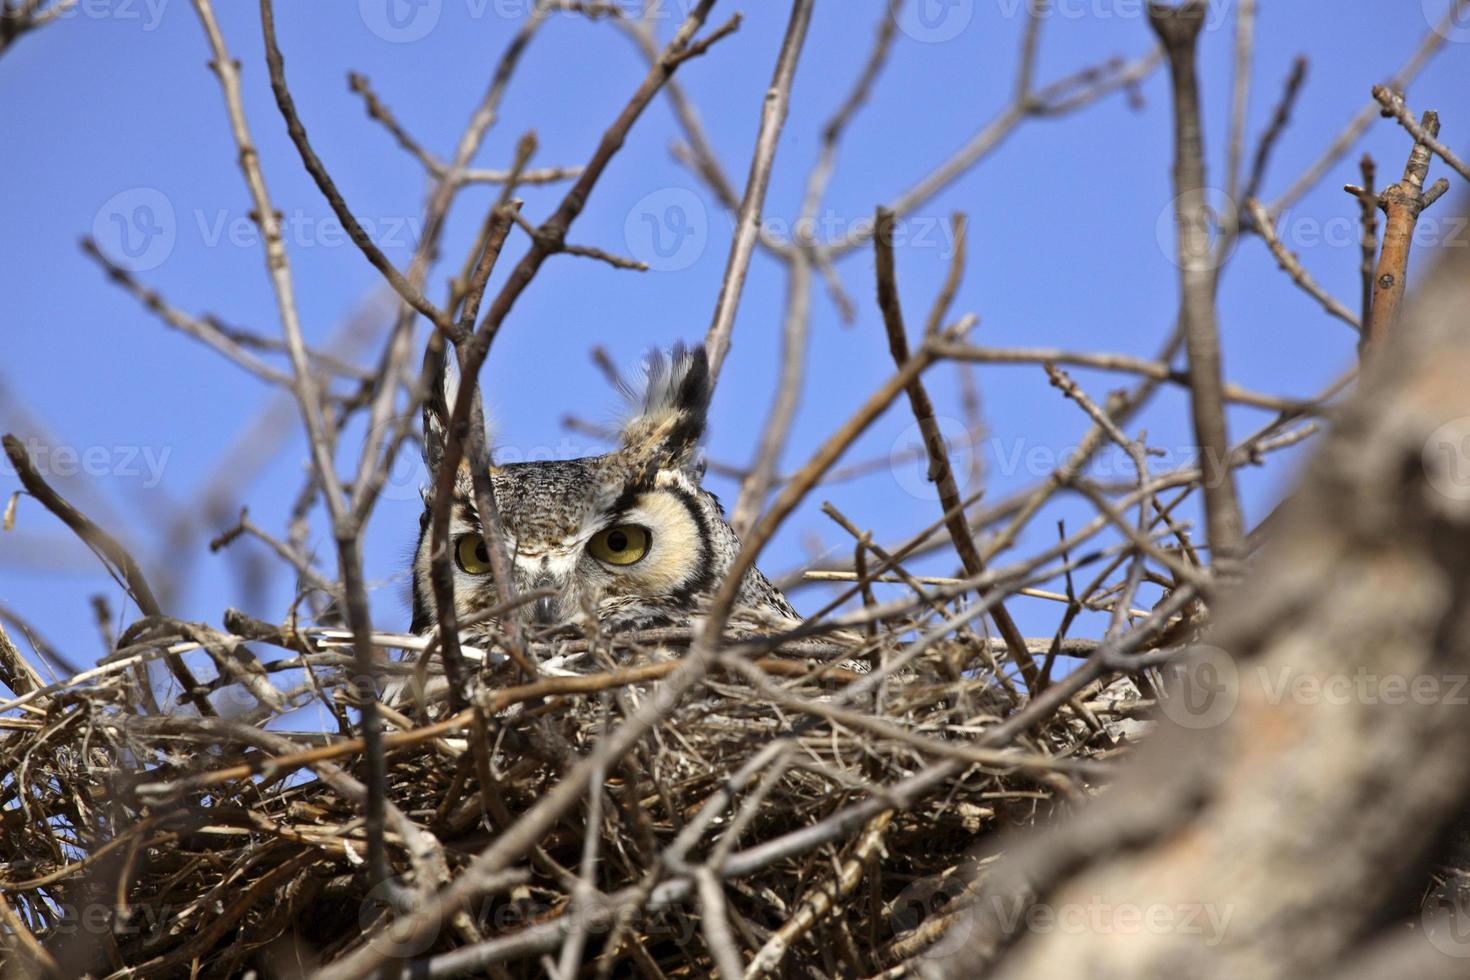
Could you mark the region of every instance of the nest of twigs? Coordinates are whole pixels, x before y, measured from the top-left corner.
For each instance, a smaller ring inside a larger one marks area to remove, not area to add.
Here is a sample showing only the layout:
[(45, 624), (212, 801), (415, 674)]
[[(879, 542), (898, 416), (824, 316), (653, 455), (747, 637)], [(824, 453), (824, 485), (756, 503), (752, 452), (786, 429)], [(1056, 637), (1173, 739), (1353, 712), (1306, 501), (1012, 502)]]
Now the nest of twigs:
[[(672, 715), (618, 755), (608, 740), (688, 667), (687, 645), (660, 635), (533, 645), (543, 676), (529, 684), (512, 662), (478, 669), (473, 704), (455, 711), (434, 688), (414, 685), (414, 653), (394, 653), (383, 665), (386, 801), (383, 859), (393, 879), (374, 880), (365, 787), (369, 782), (348, 655), (331, 633), (274, 631), (235, 617), (231, 634), (162, 635), (126, 646), (90, 675), (31, 690), (8, 714), (0, 742), (6, 770), (0, 840), (6, 920), (23, 924), (34, 962), (66, 971), (69, 943), (106, 948), (116, 976), (290, 976), (361, 955), (434, 974), (541, 975), (571, 942), (602, 976), (705, 976), (716, 970), (721, 942), (761, 951), (755, 964), (778, 975), (869, 975), (893, 966), (940, 936), (987, 857), (986, 839), (1003, 828), (1047, 819), (1064, 801), (1088, 792), (1101, 756), (1116, 750), (1140, 704), (1132, 687), (1089, 688), (1004, 749), (986, 748), (987, 733), (1016, 721), (1022, 698), (995, 670), (990, 642), (964, 632), (930, 646), (900, 669), (870, 673), (902, 650), (896, 634), (843, 644), (804, 642), (799, 652), (746, 642), (709, 655)], [(139, 698), (139, 661), (186, 653), (192, 641), (216, 656), (259, 650), (250, 685), (222, 674), (211, 703), (239, 707), (208, 718), (183, 705), (155, 714)], [(580, 763), (596, 767), (571, 806), (539, 825), (532, 810), (574, 781)], [(472, 899), (438, 907), (434, 898), (473, 879)], [(273, 707), (260, 703), (263, 681), (280, 696)], [(497, 846), (509, 859), (485, 863)]]

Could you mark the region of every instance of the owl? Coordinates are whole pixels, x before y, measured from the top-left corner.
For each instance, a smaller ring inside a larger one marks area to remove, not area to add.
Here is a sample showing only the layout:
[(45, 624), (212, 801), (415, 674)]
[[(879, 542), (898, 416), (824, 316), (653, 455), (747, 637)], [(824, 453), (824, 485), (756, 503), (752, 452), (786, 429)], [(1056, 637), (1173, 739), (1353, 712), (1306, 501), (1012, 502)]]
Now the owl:
[[(648, 358), (644, 391), (628, 393), (633, 412), (621, 429), (619, 446), (607, 454), (574, 459), (493, 466), (491, 476), (518, 592), (551, 590), (522, 613), (535, 628), (594, 625), (603, 633), (689, 624), (720, 587), (740, 546), (717, 498), (701, 486), (700, 440), (704, 432), (711, 388), (705, 349), (676, 347), (668, 357), (655, 353)], [(498, 603), (489, 554), (478, 515), (468, 462), (461, 464), (454, 483), (449, 536), (456, 613), (460, 622)], [(743, 575), (733, 622), (742, 620), (794, 625), (798, 617), (786, 598), (754, 567)], [(413, 631), (421, 634), (436, 627), (430, 572), (432, 491), (427, 491), (413, 567)], [(432, 488), (443, 460), (452, 383), (424, 403), (424, 459)], [(466, 626), (468, 639), (493, 625)]]

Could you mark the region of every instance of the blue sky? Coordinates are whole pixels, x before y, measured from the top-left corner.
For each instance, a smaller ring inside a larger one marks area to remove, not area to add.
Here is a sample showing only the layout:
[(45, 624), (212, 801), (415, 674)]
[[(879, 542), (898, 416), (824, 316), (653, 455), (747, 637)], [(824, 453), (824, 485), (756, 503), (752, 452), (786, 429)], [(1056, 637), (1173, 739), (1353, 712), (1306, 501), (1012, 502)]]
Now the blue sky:
[[(44, 445), (56, 486), (125, 539), (168, 589), (170, 613), (215, 624), (228, 605), (278, 622), (290, 599), (294, 575), (253, 543), (212, 555), (206, 545), (246, 505), (257, 524), (281, 532), (306, 466), (302, 430), (277, 390), (164, 324), (110, 282), (77, 246), (90, 233), (177, 308), (276, 337), (280, 327), (201, 26), (184, 0), (84, 0), (70, 16), (21, 41), (0, 59), (1, 276), (7, 299), (0, 370), (0, 426)], [(1069, 117), (1025, 122), (1000, 149), (909, 216), (897, 263), (910, 328), (917, 331), (949, 265), (948, 214), (969, 215), (969, 258), (954, 310), (978, 313), (977, 342), (1057, 346), (1152, 356), (1178, 304), (1169, 219), (1170, 109), (1163, 74), (1139, 85), (1140, 106), (1117, 94)], [(605, 423), (619, 406), (586, 353), (599, 343), (627, 368), (647, 349), (704, 335), (726, 259), (731, 224), (711, 195), (668, 151), (681, 132), (666, 101), (657, 101), (632, 131), (569, 238), (654, 262), (644, 274), (566, 255), (553, 258), (518, 303), (482, 374), (502, 460), (586, 455), (603, 447), (561, 426), (567, 413)], [(281, 1), (276, 18), (293, 90), (316, 149), (386, 254), (406, 266), (420, 221), (426, 178), (346, 88), (347, 72), (362, 72), (415, 138), (446, 159), (528, 4), (525, 0), (371, 0), (329, 4)], [(826, 227), (848, 229), (926, 174), (1004, 108), (1012, 86), (1022, 22), (1019, 0), (925, 0), (908, 12), (874, 96), (850, 126), (821, 216)], [(1295, 55), (1310, 57), (1310, 77), (1266, 178), (1266, 197), (1278, 195), (1410, 53), (1449, 0), (1350, 0), (1262, 4), (1248, 132), (1263, 130)], [(299, 163), (268, 90), (256, 4), (223, 0), (218, 13), (232, 53), (243, 62), (246, 108), (275, 203), (284, 215), (305, 333), (318, 346), (351, 328), (380, 337), (392, 313), (376, 273), (346, 239)], [(526, 130), (540, 138), (535, 167), (583, 163), (646, 70), (631, 42), (607, 24), (558, 14), (529, 48), (476, 164), (504, 168)], [(1308, 396), (1353, 363), (1354, 336), (1291, 285), (1257, 239), (1243, 241), (1221, 285), (1221, 325), (1228, 376), (1256, 390)], [(135, 612), (90, 555), (32, 500), (21, 501), (16, 530), (0, 536), (0, 598), (80, 665), (102, 654), (88, 598), (105, 594), (121, 623)], [(865, 247), (842, 258), (837, 270), (859, 309), (849, 326), (820, 288), (813, 299), (809, 381), (784, 466), (796, 465), (892, 371)], [(817, 4), (767, 202), (769, 220), (790, 221), (820, 146), (819, 131), (862, 67), (883, 2), (828, 0)], [(678, 72), (728, 173), (742, 183), (786, 15), (785, 3), (721, 0), (711, 23), (742, 13), (741, 29)], [(1038, 366), (979, 370), (987, 435), (975, 444), (995, 499), (1037, 477), (1086, 430), (1086, 420), (1050, 387)], [(714, 402), (708, 452), (722, 463), (748, 464), (772, 396), (785, 281), (779, 262), (757, 252), (736, 325), (733, 351)], [(1382, 121), (1283, 221), (1283, 235), (1317, 280), (1354, 309), (1358, 290), (1355, 205), (1339, 188), (1357, 179), (1357, 154), (1372, 151), (1384, 185), (1400, 172), (1409, 145), (1391, 121)], [(851, 548), (816, 508), (824, 498), (888, 540), (927, 525), (939, 512), (909, 465), (816, 492), (761, 561), (773, 575), (800, 563), (816, 546)], [(1113, 57), (1139, 58), (1153, 45), (1140, 0), (1056, 0), (1043, 29), (1037, 77), (1042, 83)], [(400, 471), (370, 528), (366, 562), (379, 626), (407, 627), (405, 564), (418, 528), (417, 472)], [(1470, 29), (1457, 31), (1408, 92), (1411, 107), (1441, 109), (1446, 143), (1467, 148)], [(1210, 182), (1223, 184), (1234, 4), (1216, 3), (1201, 44)], [(432, 295), (458, 265), (494, 191), (482, 186), (463, 193), (449, 224)], [(1191, 441), (1181, 398), (1168, 392), (1138, 424), (1181, 462)], [(912, 436), (902, 403), (852, 449), (848, 462), (887, 456)], [(1291, 479), (1292, 461), (1243, 478), (1248, 514), (1258, 520)], [(1059, 608), (1033, 599), (1014, 607), (1025, 631), (1049, 634)], [(941, 365), (929, 382), (942, 415), (960, 414), (954, 370)], [(1467, 241), (1444, 205), (1426, 217), (1425, 243)], [(525, 214), (544, 219), (566, 185), (525, 189)], [(684, 246), (661, 258), (648, 235), (661, 216)], [(1076, 375), (1098, 399), (1124, 379), (1080, 370)], [(1051, 513), (1039, 518), (1022, 548), (1055, 539)], [(687, 2), (666, 0), (659, 34), (667, 38)], [(1267, 418), (1245, 409), (1230, 420), (1238, 436)], [(319, 520), (312, 539), (329, 570), (336, 564)], [(712, 477), (712, 486), (733, 504), (734, 484)], [(357, 444), (345, 440), (342, 468), (355, 464)], [(200, 497), (213, 486), (216, 509), (202, 513)], [(813, 589), (795, 597), (810, 610), (822, 596)], [(277, 424), (256, 427), (273, 403)]]

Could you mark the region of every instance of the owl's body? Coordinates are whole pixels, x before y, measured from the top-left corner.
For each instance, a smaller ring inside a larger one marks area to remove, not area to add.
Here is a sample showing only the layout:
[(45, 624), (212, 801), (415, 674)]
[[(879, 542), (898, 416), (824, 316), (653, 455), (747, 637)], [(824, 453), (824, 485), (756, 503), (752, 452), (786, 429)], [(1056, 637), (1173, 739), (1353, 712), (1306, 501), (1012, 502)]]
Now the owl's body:
[[(696, 455), (709, 400), (708, 372), (703, 348), (650, 360), (647, 387), (622, 432), (621, 446), (608, 454), (569, 460), (499, 466), (492, 470), (492, 484), (518, 593), (549, 590), (521, 612), (537, 627), (592, 625), (604, 633), (692, 623), (722, 584), (740, 545), (716, 497), (701, 487)], [(462, 623), (498, 603), (468, 467), (463, 464), (456, 474), (448, 531), (457, 619)], [(742, 577), (736, 617), (770, 626), (795, 623), (796, 614), (783, 595), (755, 568)], [(425, 632), (438, 626), (430, 580), (432, 492), (427, 500), (413, 572), (414, 632)], [(438, 397), (425, 406), (425, 457), (432, 484), (442, 458), (449, 401)], [(468, 625), (471, 635), (494, 624)]]

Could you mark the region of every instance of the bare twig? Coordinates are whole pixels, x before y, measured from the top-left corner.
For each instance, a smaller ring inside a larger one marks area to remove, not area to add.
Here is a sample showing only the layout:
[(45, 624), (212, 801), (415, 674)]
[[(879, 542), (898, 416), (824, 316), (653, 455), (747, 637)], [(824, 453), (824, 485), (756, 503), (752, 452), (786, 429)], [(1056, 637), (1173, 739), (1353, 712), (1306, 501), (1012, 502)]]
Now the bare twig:
[[(907, 385), (907, 394), (912, 412), (923, 436), (929, 460), (928, 479), (935, 484), (942, 508), (948, 515), (946, 526), (967, 574), (973, 577), (984, 573), (985, 567), (962, 510), (958, 510), (960, 495), (949, 461), (947, 447), (934, 415), (933, 403), (918, 376)], [(896, 364), (901, 367), (910, 356), (897, 285), (893, 245), (894, 212), (880, 207), (876, 217), (875, 238), (878, 302), (882, 311), (890, 349)], [(1003, 605), (998, 601), (990, 614), (1028, 686), (1034, 690), (1037, 679), (1036, 667), (1026, 647), (1023, 635)], [(951, 279), (958, 279), (958, 273), (952, 271)]]
[[(1379, 197), (1374, 189), (1376, 185), (1376, 163), (1368, 153), (1360, 159), (1360, 171), (1363, 182), (1361, 186), (1347, 185), (1344, 189), (1358, 200), (1360, 215), (1360, 275), (1361, 279), (1360, 308), (1360, 324), (1370, 323), (1374, 290), (1375, 264), (1378, 248), (1378, 211)], [(1360, 347), (1366, 334), (1360, 335)]]
[[(162, 617), (163, 612), (136, 560), (113, 536), (98, 526), (50, 487), (36, 469), (22, 443), (14, 435), (6, 434), (3, 438), (4, 451), (25, 489), (70, 529), (96, 554), (126, 589), (146, 617)], [(167, 665), (184, 689), (185, 694), (203, 715), (214, 714), (213, 708), (200, 692), (198, 681), (185, 663), (177, 656), (171, 654), (165, 657)]]
[(1149, 5), (1149, 22), (1164, 43), (1173, 79), (1175, 142), (1175, 223), (1180, 274), (1181, 308), (1191, 385), (1191, 406), (1195, 435), (1204, 459), (1206, 515), (1212, 559), (1220, 572), (1231, 575), (1242, 553), (1244, 532), (1233, 476), (1227, 465), (1229, 447), (1224, 410), (1225, 403), (1215, 308), (1216, 265), (1209, 245), (1199, 93), (1196, 72), (1196, 44), (1208, 10), (1206, 0), (1188, 0), (1178, 8), (1155, 2)]
[(1246, 202), (1246, 206), (1255, 226), (1283, 271), (1287, 272), (1295, 284), (1319, 303), (1331, 315), (1341, 320), (1357, 331), (1361, 331), (1361, 321), (1342, 304), (1330, 295), (1306, 272), (1297, 256), (1288, 249), (1277, 236), (1271, 219), (1259, 201), (1251, 199)]
[(1245, 130), (1248, 110), (1252, 63), (1254, 54), (1256, 13), (1256, 0), (1239, 0), (1236, 10), (1233, 76), (1229, 135), (1227, 139), (1227, 193), (1232, 201), (1240, 199), (1241, 173), (1246, 141)]
[[(1407, 285), (1407, 267), (1414, 231), (1419, 215), (1449, 188), (1443, 177), (1431, 187), (1425, 188), (1431, 158), (1431, 148), (1425, 142), (1416, 142), (1409, 156), (1401, 181), (1385, 189), (1379, 196), (1379, 206), (1386, 214), (1382, 245), (1376, 274), (1371, 316), (1365, 333), (1368, 348), (1377, 347), (1386, 341), (1398, 320)], [(1421, 132), (1431, 137), (1437, 136), (1439, 125), (1438, 114), (1427, 110), (1420, 124)]]
[(1414, 139), (1416, 143), (1425, 146), (1464, 178), (1470, 181), (1470, 167), (1451, 150), (1437, 139), (1437, 132), (1431, 132), (1426, 124), (1414, 118), (1401, 95), (1385, 86), (1378, 85), (1373, 88), (1373, 96), (1384, 109), (1386, 113), (1391, 114)]
[(405, 302), (417, 310), (442, 330), (450, 325), (450, 316), (428, 301), (410, 281), (402, 275), (366, 232), (352, 213), (325, 167), (311, 146), (287, 84), (284, 72), (284, 60), (277, 41), (272, 0), (260, 0), (260, 13), (271, 85), (277, 105), (286, 123), (288, 133), (296, 147), (304, 165), (353, 242)]
[[(1279, 215), (1298, 201), (1322, 180), (1331, 169), (1344, 157), (1371, 126), (1381, 109), (1376, 99), (1370, 99), (1354, 116), (1322, 155), (1297, 178), (1267, 209), (1270, 214)], [(1470, 0), (1449, 0), (1444, 15), (1427, 30), (1407, 61), (1386, 83), (1391, 90), (1403, 92), (1454, 33), (1470, 6)]]
[(762, 111), (761, 122), (747, 178), (746, 189), (736, 216), (736, 229), (712, 320), (705, 341), (712, 387), (716, 382), (730, 344), (736, 314), (756, 240), (775, 155), (789, 106), (792, 86), (813, 8), (813, 0), (792, 0), (791, 14)]

